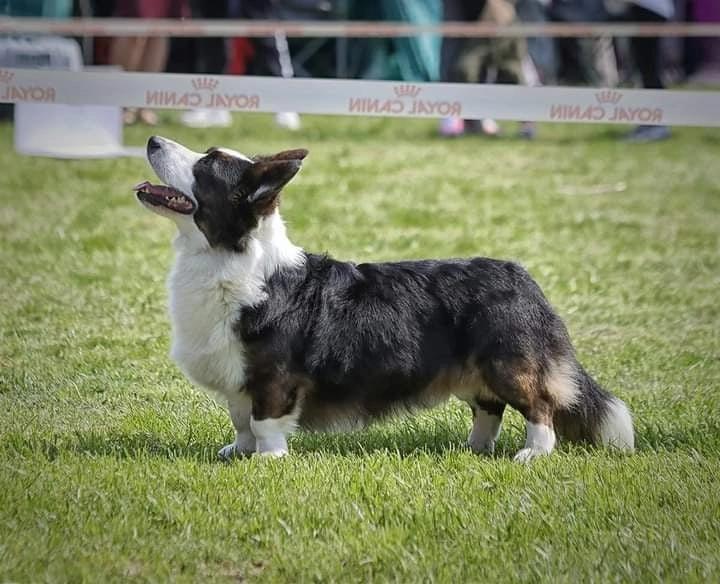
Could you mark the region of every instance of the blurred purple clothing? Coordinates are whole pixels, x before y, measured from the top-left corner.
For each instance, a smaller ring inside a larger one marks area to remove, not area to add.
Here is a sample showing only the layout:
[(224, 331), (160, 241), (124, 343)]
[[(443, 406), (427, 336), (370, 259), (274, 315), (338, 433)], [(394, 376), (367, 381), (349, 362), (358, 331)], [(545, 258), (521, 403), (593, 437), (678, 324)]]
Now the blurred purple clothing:
[(720, 3), (716, 0), (696, 0), (693, 2), (694, 10), (694, 20), (700, 22), (720, 22)]
[[(695, 0), (693, 4), (693, 12), (692, 19), (697, 22), (720, 22), (720, 2), (717, 0)], [(703, 39), (703, 46), (704, 60), (720, 66), (720, 39), (715, 38), (709, 39)]]

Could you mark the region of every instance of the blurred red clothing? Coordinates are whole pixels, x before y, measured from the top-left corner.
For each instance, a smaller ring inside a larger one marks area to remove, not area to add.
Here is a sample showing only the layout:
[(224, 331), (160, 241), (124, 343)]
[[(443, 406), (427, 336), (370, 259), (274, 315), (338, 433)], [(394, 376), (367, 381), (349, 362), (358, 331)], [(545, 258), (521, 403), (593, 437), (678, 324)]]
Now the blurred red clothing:
[(188, 0), (116, 0), (115, 16), (120, 17), (161, 18), (175, 18), (190, 17), (190, 9)]
[(246, 38), (231, 38), (229, 61), (227, 69), (227, 74), (236, 75), (243, 75), (246, 73), (248, 64), (255, 55), (255, 50), (250, 40)]

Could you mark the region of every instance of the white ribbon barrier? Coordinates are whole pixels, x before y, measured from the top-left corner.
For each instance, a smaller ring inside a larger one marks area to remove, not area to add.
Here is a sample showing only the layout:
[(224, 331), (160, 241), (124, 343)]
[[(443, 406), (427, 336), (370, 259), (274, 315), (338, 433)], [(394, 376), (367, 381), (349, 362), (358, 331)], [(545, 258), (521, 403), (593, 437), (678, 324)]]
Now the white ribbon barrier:
[(78, 36), (107, 36), (242, 37), (271, 37), (280, 32), (288, 37), (334, 37), (375, 38), (410, 37), (427, 34), (451, 37), (501, 38), (552, 37), (597, 37), (606, 36), (619, 37), (642, 36), (681, 37), (720, 37), (720, 23), (516, 23), (509, 25), (500, 25), (484, 22), (447, 22), (435, 24), (417, 24), (401, 22), (341, 21), (299, 21), (219, 19), (215, 20), (186, 19), (80, 18), (58, 19), (0, 17), (0, 34), (20, 35), (47, 34)]
[(472, 119), (488, 118), (525, 121), (705, 126), (720, 127), (720, 92), (708, 91), (639, 90), (438, 83), (415, 83), (357, 80), (282, 78), (238, 76), (205, 76), (173, 74), (52, 71), (46, 70), (0, 69), (0, 103), (53, 103), (75, 105), (105, 105), (175, 109), (208, 108), (252, 112), (294, 111), (311, 114), (358, 115), (432, 118), (454, 116)]

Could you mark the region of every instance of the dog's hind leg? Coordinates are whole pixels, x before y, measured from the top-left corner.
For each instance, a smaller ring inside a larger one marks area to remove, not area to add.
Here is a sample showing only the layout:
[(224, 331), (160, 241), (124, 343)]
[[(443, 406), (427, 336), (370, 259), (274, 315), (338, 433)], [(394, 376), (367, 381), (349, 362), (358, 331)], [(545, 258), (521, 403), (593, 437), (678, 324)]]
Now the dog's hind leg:
[(473, 453), (491, 455), (494, 453), (496, 441), (500, 433), (505, 404), (498, 401), (476, 398), (469, 402), (471, 408), (473, 413), (473, 425), (470, 433), (468, 437), (467, 443)]
[(255, 450), (256, 443), (254, 435), (251, 430), (250, 425), (252, 402), (249, 394), (244, 391), (238, 390), (237, 393), (232, 394), (227, 397), (230, 417), (236, 432), (236, 437), (234, 442), (225, 446), (218, 452), (218, 456), (224, 459), (229, 459), (238, 456), (246, 456), (252, 454)]
[(516, 357), (511, 359), (493, 360), (485, 367), (486, 380), (491, 391), (521, 413), (526, 418), (526, 439), (524, 447), (516, 454), (515, 460), (519, 462), (527, 462), (539, 456), (550, 454), (555, 447), (556, 437), (553, 422), (553, 416), (555, 408), (553, 396), (548, 392), (543, 365), (534, 359), (524, 357)]

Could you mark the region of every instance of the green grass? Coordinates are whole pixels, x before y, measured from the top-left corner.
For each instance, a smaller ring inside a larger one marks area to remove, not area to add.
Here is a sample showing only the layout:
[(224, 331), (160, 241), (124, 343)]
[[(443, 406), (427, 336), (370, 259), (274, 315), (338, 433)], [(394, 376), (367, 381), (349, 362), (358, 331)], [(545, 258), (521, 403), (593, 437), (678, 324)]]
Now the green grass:
[[(679, 129), (670, 142), (634, 147), (617, 141), (623, 128), (542, 126), (539, 141), (464, 139), (448, 142), (433, 137), (431, 122), (306, 117), (304, 131), (292, 136), (275, 129), (269, 116), (237, 116), (233, 128), (217, 132), (185, 130), (168, 117), (158, 131), (200, 149), (219, 144), (254, 153), (299, 146), (311, 149), (303, 171), (286, 192), (283, 209), (292, 238), (307, 249), (353, 260), (481, 255), (517, 259), (527, 266), (568, 324), (582, 362), (605, 385), (627, 401), (636, 415), (639, 451), (630, 457), (563, 444), (553, 456), (522, 467), (510, 460), (524, 439), (521, 417), (509, 414), (495, 459), (475, 457), (461, 446), (469, 428), (469, 412), (458, 403), (349, 435), (297, 434), (291, 441), (292, 456), (282, 460), (216, 461), (216, 450), (231, 439), (231, 426), (221, 406), (189, 385), (167, 357), (169, 340), (164, 283), (171, 258), (172, 225), (141, 209), (131, 193), (132, 184), (153, 176), (143, 160), (59, 161), (19, 157), (12, 152), (11, 126), (0, 129), (0, 581), (278, 581), (594, 582), (714, 581), (720, 572), (720, 136), (716, 131)], [(142, 144), (148, 131), (132, 127), (125, 141)]]

